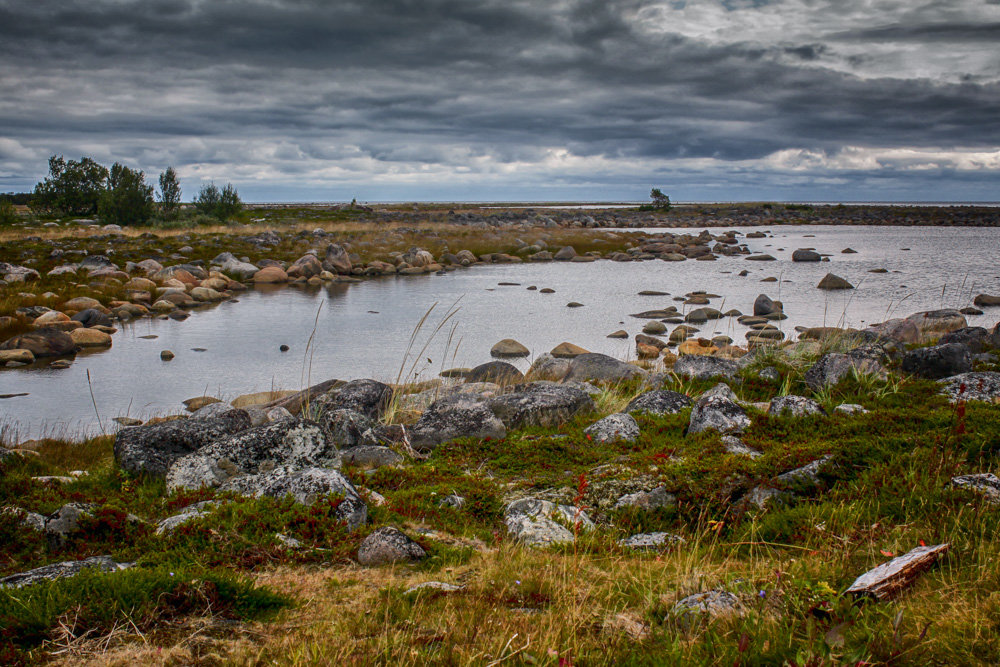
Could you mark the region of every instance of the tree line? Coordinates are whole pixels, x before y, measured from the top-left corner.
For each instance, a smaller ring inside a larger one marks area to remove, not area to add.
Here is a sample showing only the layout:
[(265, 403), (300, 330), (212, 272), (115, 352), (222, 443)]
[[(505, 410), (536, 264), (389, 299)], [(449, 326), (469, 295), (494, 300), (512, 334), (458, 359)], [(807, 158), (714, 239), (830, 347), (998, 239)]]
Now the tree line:
[[(109, 168), (86, 156), (77, 161), (54, 155), (49, 160), (49, 176), (36, 185), (27, 202), (28, 206), (36, 215), (48, 217), (96, 216), (104, 223), (124, 226), (146, 224), (155, 217), (166, 221), (176, 219), (181, 213), (181, 188), (175, 170), (170, 166), (158, 176), (158, 189), (147, 183), (145, 173), (117, 162)], [(231, 183), (220, 189), (213, 182), (202, 186), (193, 202), (195, 212), (223, 221), (233, 218), (242, 210), (243, 204), (235, 187)]]

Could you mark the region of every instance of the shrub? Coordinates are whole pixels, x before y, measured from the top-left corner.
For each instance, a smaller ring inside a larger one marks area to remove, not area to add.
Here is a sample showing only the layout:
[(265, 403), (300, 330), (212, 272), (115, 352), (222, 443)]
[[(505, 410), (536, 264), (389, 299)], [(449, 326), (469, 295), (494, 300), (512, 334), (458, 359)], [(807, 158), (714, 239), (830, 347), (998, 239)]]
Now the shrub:
[(109, 174), (108, 169), (86, 156), (77, 161), (67, 161), (61, 156), (52, 156), (49, 160), (49, 177), (36, 185), (30, 205), (34, 211), (47, 215), (91, 215), (97, 212), (100, 198), (105, 189)]
[(0, 199), (0, 225), (11, 225), (19, 220), (18, 214), (12, 202), (7, 199)]
[(204, 214), (213, 216), (221, 221), (225, 221), (233, 217), (241, 211), (243, 206), (237, 191), (232, 184), (227, 184), (221, 191), (213, 182), (202, 187), (195, 201), (195, 205), (198, 211)]
[(99, 217), (105, 222), (124, 226), (145, 223), (152, 215), (154, 207), (153, 202), (153, 187), (145, 183), (143, 171), (132, 169), (116, 162), (111, 169), (107, 183), (107, 188), (102, 194), (99, 201)]
[(181, 191), (175, 170), (169, 166), (159, 177), (161, 210), (164, 218), (169, 219), (175, 216), (181, 200)]

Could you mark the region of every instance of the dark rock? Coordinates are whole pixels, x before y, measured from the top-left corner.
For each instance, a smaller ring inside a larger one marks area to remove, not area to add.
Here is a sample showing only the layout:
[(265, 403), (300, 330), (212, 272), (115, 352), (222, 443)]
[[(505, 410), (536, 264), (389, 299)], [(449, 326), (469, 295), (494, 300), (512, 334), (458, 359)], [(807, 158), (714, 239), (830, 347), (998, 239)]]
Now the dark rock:
[(948, 343), (925, 348), (918, 348), (907, 352), (903, 358), (901, 368), (903, 372), (931, 379), (940, 379), (972, 371), (972, 362), (970, 350), (966, 345), (959, 343)]
[(85, 569), (97, 569), (104, 572), (114, 572), (132, 567), (133, 563), (117, 563), (108, 554), (77, 561), (69, 561), (47, 565), (28, 571), (0, 578), (0, 588), (19, 588), (42, 582), (75, 576)]
[(706, 379), (714, 377), (722, 377), (726, 379), (735, 379), (740, 367), (736, 361), (719, 357), (714, 357), (703, 355), (684, 355), (678, 359), (674, 366), (674, 374), (694, 379)]
[(117, 433), (114, 448), (115, 459), (121, 469), (133, 474), (142, 474), (163, 478), (172, 464), (178, 459), (223, 438), (251, 427), (250, 415), (245, 411), (231, 409), (218, 417), (203, 419), (179, 419), (151, 425), (123, 428)]
[(642, 334), (637, 334), (634, 339), (637, 347), (639, 345), (648, 345), (657, 348), (658, 350), (662, 350), (668, 347), (668, 343), (659, 338)]
[(397, 528), (392, 526), (386, 526), (375, 531), (366, 537), (362, 542), (359, 548), (357, 557), (360, 564), (368, 566), (374, 566), (402, 562), (411, 562), (421, 560), (427, 555), (424, 549)]
[(475, 367), (466, 375), (466, 382), (490, 382), (503, 385), (520, 383), (524, 380), (524, 376), (516, 367), (509, 363), (500, 361), (491, 361)]
[(24, 349), (30, 350), (35, 357), (55, 357), (71, 355), (77, 352), (79, 348), (67, 332), (54, 328), (45, 327), (10, 338), (0, 345), (1, 350)]
[(564, 423), (577, 414), (596, 410), (596, 405), (587, 393), (579, 389), (565, 386), (533, 383), (520, 387), (516, 392), (492, 398), (487, 401), (487, 406), (500, 420), (508, 430), (528, 426), (552, 427)]
[(972, 353), (977, 354), (989, 349), (996, 348), (1000, 348), (1000, 335), (995, 332), (991, 333), (986, 329), (982, 327), (966, 327), (951, 332), (944, 335), (939, 339), (939, 344), (944, 344), (957, 343), (966, 345)]
[(81, 322), (84, 327), (105, 326), (113, 326), (111, 318), (99, 310), (91, 308), (80, 311), (72, 316), (70, 320)]
[(345, 383), (321, 396), (314, 403), (322, 411), (344, 409), (359, 413), (373, 420), (380, 419), (384, 414), (392, 398), (392, 388), (385, 384), (372, 379), (359, 379)]
[(367, 521), (367, 507), (349, 480), (337, 470), (313, 467), (299, 468), (288, 466), (280, 466), (263, 473), (233, 478), (219, 488), (223, 491), (232, 491), (246, 496), (261, 497), (283, 498), (289, 495), (297, 502), (304, 505), (310, 505), (327, 496), (338, 496), (342, 499), (335, 509), (335, 516), (346, 523), (349, 529), (353, 530)]
[(975, 297), (973, 302), (975, 306), (984, 307), (989, 307), (1000, 306), (1000, 296), (984, 294), (980, 294)]
[(565, 377), (565, 382), (578, 381), (582, 382), (595, 381), (617, 382), (643, 376), (645, 374), (643, 370), (635, 366), (616, 359), (607, 355), (596, 353), (589, 353), (576, 356), (571, 362), (569, 371)]
[(822, 356), (804, 375), (803, 379), (812, 390), (819, 390), (826, 386), (832, 386), (852, 372), (883, 375), (885, 371), (881, 361), (883, 349), (878, 345), (855, 348), (847, 353), (829, 353)]
[(781, 311), (781, 309), (774, 301), (764, 294), (760, 294), (755, 300), (753, 308), (753, 315), (760, 317)]
[(817, 286), (820, 289), (829, 290), (854, 289), (854, 286), (845, 279), (829, 272), (821, 280)]
[(818, 253), (812, 250), (806, 249), (798, 249), (793, 252), (792, 257), (792, 262), (818, 262), (822, 260), (822, 256)]
[(677, 414), (693, 404), (691, 398), (684, 394), (668, 390), (653, 390), (644, 393), (632, 400), (625, 409), (624, 413), (648, 413), (656, 415)]
[(288, 419), (248, 429), (214, 442), (175, 461), (168, 471), (166, 477), (168, 489), (196, 489), (202, 487), (216, 487), (235, 477), (258, 474), (276, 466), (299, 468), (318, 466), (335, 468), (340, 466), (339, 451), (326, 432), (315, 422), (295, 419)]
[(487, 405), (484, 401), (475, 396), (460, 394), (455, 394), (437, 400), (425, 411), (410, 432), (410, 441), (412, 446), (419, 451), (433, 450), (437, 445), (464, 437), (499, 440), (506, 437), (506, 429), (501, 421)]

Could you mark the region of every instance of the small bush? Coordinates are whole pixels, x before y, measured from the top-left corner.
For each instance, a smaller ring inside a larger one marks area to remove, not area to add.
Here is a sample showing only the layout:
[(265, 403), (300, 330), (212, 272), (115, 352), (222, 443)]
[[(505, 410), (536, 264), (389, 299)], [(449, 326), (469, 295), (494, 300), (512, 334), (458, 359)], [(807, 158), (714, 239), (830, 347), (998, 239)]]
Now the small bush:
[(19, 220), (19, 216), (12, 202), (7, 199), (0, 199), (0, 225), (10, 225), (15, 223)]
[(212, 216), (221, 221), (227, 221), (242, 211), (243, 205), (236, 189), (232, 184), (227, 184), (221, 191), (213, 182), (202, 187), (195, 201), (196, 209), (203, 214)]
[(107, 190), (101, 194), (98, 209), (99, 216), (105, 223), (116, 224), (123, 226), (142, 224), (149, 220), (153, 212), (153, 187), (145, 183), (143, 171), (133, 169), (116, 162), (110, 170)]

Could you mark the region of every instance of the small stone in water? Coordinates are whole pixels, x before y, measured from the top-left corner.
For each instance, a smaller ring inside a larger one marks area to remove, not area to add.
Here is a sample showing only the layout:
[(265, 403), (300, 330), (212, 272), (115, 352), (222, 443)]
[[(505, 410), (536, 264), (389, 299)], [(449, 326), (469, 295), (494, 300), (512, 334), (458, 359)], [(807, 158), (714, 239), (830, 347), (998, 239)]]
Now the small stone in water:
[(282, 352), (288, 352), (290, 348), (287, 344), (283, 344), (279, 346), (279, 350)]
[(160, 354), (161, 360), (168, 361), (174, 358), (174, 353), (169, 350), (163, 350)]

